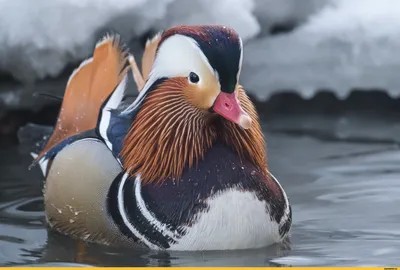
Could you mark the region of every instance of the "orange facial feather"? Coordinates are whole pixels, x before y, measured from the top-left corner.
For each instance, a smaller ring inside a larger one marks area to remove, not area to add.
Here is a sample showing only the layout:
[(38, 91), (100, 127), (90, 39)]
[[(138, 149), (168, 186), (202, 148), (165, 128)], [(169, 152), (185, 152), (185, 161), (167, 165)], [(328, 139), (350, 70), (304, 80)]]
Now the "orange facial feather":
[(238, 99), (244, 111), (248, 113), (252, 121), (251, 127), (247, 130), (240, 128), (236, 124), (226, 120), (223, 122), (224, 124), (220, 131), (219, 135), (223, 138), (227, 145), (232, 145), (234, 149), (238, 152), (241, 157), (250, 161), (265, 173), (267, 172), (267, 160), (265, 139), (262, 132), (261, 126), (260, 126), (257, 112), (253, 104), (245, 92), (242, 86), (238, 85), (236, 90), (238, 94)]
[(222, 118), (223, 126), (213, 124), (213, 119), (218, 116), (199, 109), (194, 106), (186, 99), (183, 89), (188, 86), (186, 78), (174, 78), (166, 81), (148, 95), (137, 115), (134, 123), (124, 140), (121, 156), (124, 168), (133, 176), (141, 173), (141, 179), (144, 184), (148, 183), (161, 182), (169, 177), (178, 180), (186, 166), (195, 167), (215, 141), (217, 136), (222, 138), (228, 145), (232, 145), (241, 158), (249, 160), (262, 172), (267, 172), (265, 147), (260, 125), (258, 123), (258, 117), (254, 107), (241, 87), (239, 97), (244, 110), (248, 112), (254, 122), (250, 129), (244, 130), (238, 126)]
[(193, 166), (197, 162), (199, 158), (203, 157), (206, 149), (210, 148), (215, 138), (215, 132), (211, 126), (206, 125), (206, 119), (201, 111), (197, 109), (186, 100), (183, 94), (182, 88), (187, 86), (187, 80), (184, 78), (175, 78), (162, 83), (158, 88), (149, 94), (137, 115), (133, 125), (125, 138), (121, 154), (124, 167), (129, 170), (132, 175), (141, 174), (142, 181), (147, 183), (160, 181), (168, 177), (178, 177), (182, 172), (186, 165)]
[(96, 126), (101, 105), (114, 89), (121, 81), (127, 71), (127, 54), (120, 46), (118, 36), (107, 36), (100, 42), (96, 46), (93, 57), (83, 62), (78, 69), (74, 71), (67, 84), (60, 112), (53, 132), (46, 145), (36, 159), (37, 161), (48, 151), (53, 147), (65, 139), (69, 137), (94, 128)]

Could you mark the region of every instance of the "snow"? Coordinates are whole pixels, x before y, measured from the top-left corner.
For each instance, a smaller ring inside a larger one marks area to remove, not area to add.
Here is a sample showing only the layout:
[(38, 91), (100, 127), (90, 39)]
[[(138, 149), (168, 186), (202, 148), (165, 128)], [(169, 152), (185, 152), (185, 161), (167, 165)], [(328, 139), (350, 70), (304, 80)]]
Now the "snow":
[[(352, 88), (381, 88), (387, 90), (391, 96), (397, 96), (400, 92), (400, 56), (400, 2), (396, 0), (212, 0), (44, 0), (20, 0), (16, 1), (0, 0), (0, 73), (8, 73), (23, 83), (32, 83), (40, 79), (58, 76), (68, 64), (77, 65), (92, 52), (95, 43), (106, 30), (113, 30), (120, 33), (127, 42), (151, 29), (157, 30), (180, 24), (218, 23), (234, 27), (245, 41), (244, 64), (241, 83), (260, 99), (265, 99), (278, 92), (288, 90), (296, 91), (304, 97), (311, 97), (320, 89), (329, 89), (341, 98), (345, 98)], [(291, 33), (269, 36), (269, 28), (278, 23), (301, 23)]]
[(197, 0), (193, 1), (181, 0), (175, 0), (168, 8), (166, 17), (159, 23), (160, 28), (164, 28), (176, 25), (183, 24), (191, 25), (212, 23), (232, 26), (241, 36), (245, 40), (252, 38), (260, 32), (260, 26), (256, 18), (253, 14), (253, 11), (255, 7), (253, 0)]
[(346, 98), (352, 89), (357, 88), (370, 89), (377, 88), (386, 90), (393, 97), (398, 97), (400, 93), (400, 2), (396, 0), (337, 0), (328, 4), (321, 10), (310, 17), (307, 22), (289, 34), (272, 37), (267, 37), (253, 42), (245, 47), (243, 74), (245, 85), (260, 99), (267, 99), (271, 94), (292, 89), (306, 98), (312, 97), (319, 89), (327, 89), (333, 91), (338, 98)]
[[(0, 0), (0, 69), (10, 72), (15, 78), (28, 82), (48, 76), (57, 76), (67, 64), (79, 61), (88, 56), (92, 50), (97, 37), (95, 33), (112, 20), (115, 16), (129, 11), (133, 13), (145, 4), (146, 0), (121, 0), (117, 1), (109, 0), (50, 0), (22, 0), (16, 1)], [(130, 28), (132, 35), (143, 30), (147, 26), (142, 23), (136, 25), (134, 20), (131, 21), (126, 27)], [(160, 17), (164, 15), (159, 4), (156, 14)], [(169, 1), (156, 1), (165, 4)], [(152, 13), (153, 17), (148, 23), (157, 15)]]
[(302, 22), (306, 21), (308, 17), (318, 11), (331, 1), (329, 0), (280, 0), (255, 0), (255, 7), (253, 12), (260, 24), (264, 30), (268, 30), (272, 26), (276, 24), (295, 23)]
[(13, 76), (17, 79), (24, 82), (33, 82), (38, 79), (57, 76), (69, 63), (77, 63), (92, 53), (95, 42), (100, 38), (100, 33), (105, 30), (113, 30), (121, 34), (126, 41), (147, 31), (152, 27), (164, 28), (175, 24), (186, 23), (190, 24), (199, 23), (219, 23), (233, 26), (246, 39), (253, 37), (259, 32), (259, 26), (255, 18), (252, 14), (253, 2), (249, 0), (222, 0), (214, 2), (210, 0), (197, 0), (193, 1), (179, 0), (82, 0), (20, 0), (16, 1), (0, 0), (0, 70)]

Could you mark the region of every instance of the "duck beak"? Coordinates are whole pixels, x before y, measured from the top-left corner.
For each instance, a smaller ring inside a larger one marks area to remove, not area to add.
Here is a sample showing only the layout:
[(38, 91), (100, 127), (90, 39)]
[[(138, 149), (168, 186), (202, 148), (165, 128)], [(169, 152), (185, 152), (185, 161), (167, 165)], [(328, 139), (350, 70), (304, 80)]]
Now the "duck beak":
[(244, 111), (240, 105), (235, 93), (231, 93), (220, 92), (216, 99), (212, 108), (214, 112), (220, 115), (226, 119), (241, 126), (244, 130), (250, 128), (252, 120), (248, 114)]

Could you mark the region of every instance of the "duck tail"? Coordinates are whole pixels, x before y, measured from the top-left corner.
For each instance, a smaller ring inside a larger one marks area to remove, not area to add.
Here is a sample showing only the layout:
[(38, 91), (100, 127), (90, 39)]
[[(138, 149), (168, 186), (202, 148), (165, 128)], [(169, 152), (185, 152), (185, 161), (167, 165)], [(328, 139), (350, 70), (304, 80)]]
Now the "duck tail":
[(125, 76), (129, 68), (129, 55), (120, 42), (119, 35), (107, 35), (102, 40), (97, 43), (92, 57), (82, 62), (78, 68), (74, 70), (67, 83), (61, 107), (55, 127), (46, 144), (37, 155), (34, 162), (38, 162), (49, 150), (67, 138), (80, 133), (96, 128), (101, 108), (105, 102), (112, 94), (114, 90), (118, 87)]

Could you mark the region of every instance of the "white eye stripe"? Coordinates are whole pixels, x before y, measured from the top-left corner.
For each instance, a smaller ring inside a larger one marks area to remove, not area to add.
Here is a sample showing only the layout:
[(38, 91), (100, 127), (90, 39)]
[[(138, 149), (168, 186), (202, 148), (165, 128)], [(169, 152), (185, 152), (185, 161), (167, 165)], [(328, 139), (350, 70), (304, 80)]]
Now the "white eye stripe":
[(194, 72), (200, 76), (201, 76), (201, 72), (206, 66), (212, 74), (214, 71), (203, 52), (202, 52), (197, 43), (194, 39), (178, 34), (170, 37), (162, 43), (158, 51), (158, 53), (153, 66), (154, 73), (160, 74), (164, 77), (173, 77), (188, 76), (189, 72)]
[[(123, 111), (123, 114), (128, 114), (135, 110), (140, 105), (149, 89), (158, 79), (163, 78), (188, 77), (191, 71), (197, 74), (199, 78), (198, 84), (202, 83), (202, 79), (211, 76), (215, 76), (218, 80), (218, 74), (212, 67), (207, 58), (202, 51), (196, 41), (192, 38), (178, 34), (176, 34), (164, 40), (158, 49), (152, 68), (145, 85), (134, 102), (129, 107)], [(189, 77), (188, 80), (190, 82)]]
[(238, 70), (237, 77), (237, 82), (239, 82), (239, 78), (241, 73), (242, 64), (243, 60), (243, 43), (241, 38), (239, 36), (240, 52), (240, 57)]

